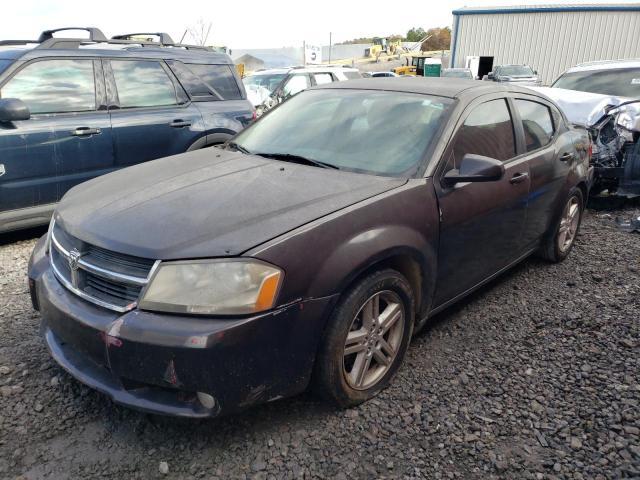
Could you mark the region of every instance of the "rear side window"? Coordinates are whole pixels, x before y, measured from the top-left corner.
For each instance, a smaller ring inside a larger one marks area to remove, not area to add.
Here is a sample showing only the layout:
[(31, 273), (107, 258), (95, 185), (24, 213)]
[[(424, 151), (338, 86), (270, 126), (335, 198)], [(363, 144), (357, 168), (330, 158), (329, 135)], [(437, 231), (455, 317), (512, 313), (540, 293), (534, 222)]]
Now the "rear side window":
[(514, 103), (522, 121), (524, 131), (526, 148), (528, 152), (541, 148), (550, 143), (554, 130), (551, 113), (548, 107), (537, 102), (520, 99), (515, 99)]
[(233, 66), (227, 65), (215, 65), (193, 64), (188, 64), (187, 67), (207, 85), (213, 88), (226, 100), (233, 100), (242, 99), (241, 91), (237, 83), (236, 78), (232, 70)]
[(315, 81), (317, 85), (320, 85), (330, 83), (333, 81), (333, 76), (329, 73), (315, 73), (314, 76)]
[(111, 60), (111, 65), (119, 98), (120, 108), (151, 107), (174, 105), (178, 103), (174, 84), (158, 61)]
[(343, 72), (343, 73), (347, 79), (355, 79), (362, 78), (361, 74), (359, 72), (349, 71), (348, 71)]
[(310, 81), (308, 75), (304, 74), (299, 74), (291, 77), (284, 86), (283, 89), (286, 98), (287, 97), (292, 96), (310, 87)]
[(468, 153), (480, 155), (504, 161), (514, 157), (516, 153), (513, 125), (510, 113), (505, 99), (498, 99), (481, 104), (474, 108), (456, 134), (453, 143), (453, 158), (450, 162), (449, 168), (459, 168), (462, 158)]
[(54, 60), (38, 61), (28, 65), (21, 70), (4, 85), (0, 91), (0, 98), (17, 98), (26, 103), (32, 114), (49, 113), (81, 112), (96, 110), (93, 60)]

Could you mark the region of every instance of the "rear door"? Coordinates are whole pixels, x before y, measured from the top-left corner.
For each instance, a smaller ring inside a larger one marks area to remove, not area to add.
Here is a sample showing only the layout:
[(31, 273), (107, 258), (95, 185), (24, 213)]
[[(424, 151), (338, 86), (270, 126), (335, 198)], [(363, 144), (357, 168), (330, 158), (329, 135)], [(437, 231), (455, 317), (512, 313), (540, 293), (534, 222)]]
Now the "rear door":
[(493, 158), (504, 162), (505, 174), (501, 180), (483, 183), (459, 183), (452, 187), (445, 187), (439, 180), (435, 182), (441, 217), (437, 286), (435, 306), (439, 306), (470, 289), (516, 260), (523, 252), (523, 230), (526, 222), (527, 206), (530, 183), (528, 160), (518, 156), (512, 113), (507, 99), (498, 96), (478, 99), (467, 108), (459, 121), (457, 129), (445, 152), (442, 164), (435, 178), (439, 179), (451, 169), (458, 168), (464, 155), (470, 153)]
[(112, 59), (104, 63), (113, 138), (116, 168), (123, 167), (163, 157), (185, 152), (204, 131), (202, 117), (198, 109), (194, 106), (165, 63), (160, 60), (138, 59)]
[(101, 78), (101, 72), (93, 59), (61, 58), (49, 58), (35, 60), (25, 64), (0, 86), (0, 97), (5, 98), (19, 98), (27, 104), (31, 113), (31, 119), (0, 126), (0, 161), (5, 173), (0, 179), (0, 209), (4, 211), (54, 204), (74, 185), (94, 176), (107, 172), (113, 167), (113, 155), (109, 117), (106, 110), (100, 110), (103, 94)]
[(516, 121), (516, 131), (520, 131), (522, 140), (521, 149), (530, 166), (531, 185), (527, 221), (523, 236), (524, 242), (528, 245), (535, 245), (550, 226), (554, 218), (558, 204), (564, 202), (566, 195), (566, 180), (572, 164), (577, 160), (572, 136), (563, 124), (562, 116), (551, 104), (540, 98), (532, 95), (518, 94), (512, 99)]

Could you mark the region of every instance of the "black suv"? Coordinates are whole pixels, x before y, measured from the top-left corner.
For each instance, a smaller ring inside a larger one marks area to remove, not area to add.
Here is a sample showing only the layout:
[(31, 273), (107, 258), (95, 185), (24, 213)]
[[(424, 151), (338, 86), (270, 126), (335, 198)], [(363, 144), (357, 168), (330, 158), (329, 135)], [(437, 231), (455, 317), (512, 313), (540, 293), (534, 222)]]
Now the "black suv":
[[(165, 33), (126, 34), (107, 39), (100, 30), (93, 28), (70, 28), (42, 32), (38, 40), (0, 40), (0, 232), (18, 229), (47, 223), (56, 204), (71, 187), (86, 180), (123, 167), (224, 142), (251, 122), (254, 112), (230, 57), (203, 47), (177, 44)], [(88, 39), (54, 37), (54, 33), (66, 30), (82, 30), (88, 32)]]

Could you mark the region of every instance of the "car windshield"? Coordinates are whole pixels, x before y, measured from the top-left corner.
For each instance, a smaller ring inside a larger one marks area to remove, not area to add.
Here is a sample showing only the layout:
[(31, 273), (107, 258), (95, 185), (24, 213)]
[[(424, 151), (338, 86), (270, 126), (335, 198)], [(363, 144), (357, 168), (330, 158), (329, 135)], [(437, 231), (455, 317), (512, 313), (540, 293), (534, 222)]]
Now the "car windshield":
[(282, 73), (278, 74), (265, 74), (251, 75), (243, 78), (243, 82), (245, 86), (249, 86), (262, 87), (267, 89), (270, 93), (274, 93), (273, 92), (286, 76), (286, 73)]
[(446, 70), (442, 72), (442, 76), (445, 77), (466, 78), (471, 78), (471, 73), (465, 70)]
[(627, 69), (613, 69), (594, 71), (595, 70), (566, 73), (559, 78), (551, 87), (608, 95), (636, 98), (640, 98), (640, 68), (629, 68)]
[(12, 62), (12, 60), (0, 59), (0, 73), (4, 71)]
[(327, 89), (305, 91), (287, 101), (237, 136), (234, 141), (246, 151), (257, 154), (299, 157), (346, 170), (392, 176), (411, 176), (417, 172), (426, 151), (431, 145), (448, 115), (448, 111), (453, 101), (449, 99), (419, 94), (394, 92)]
[(499, 68), (498, 73), (499, 76), (530, 76), (534, 75), (532, 69), (527, 66), (522, 66), (515, 65), (511, 66), (504, 66)]

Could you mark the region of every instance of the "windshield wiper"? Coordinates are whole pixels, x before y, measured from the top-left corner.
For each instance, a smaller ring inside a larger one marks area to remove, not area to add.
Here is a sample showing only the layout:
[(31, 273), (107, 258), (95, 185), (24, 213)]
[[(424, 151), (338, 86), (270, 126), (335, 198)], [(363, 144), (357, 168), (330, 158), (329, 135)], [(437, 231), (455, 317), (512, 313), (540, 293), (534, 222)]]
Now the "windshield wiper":
[(247, 149), (235, 142), (229, 142), (226, 144), (226, 148), (231, 148), (235, 149), (235, 150), (245, 154), (252, 154)]
[(255, 155), (261, 156), (267, 158), (271, 158), (283, 161), (302, 164), (323, 168), (327, 168), (339, 170), (341, 169), (338, 166), (298, 155), (286, 153), (271, 153), (268, 152), (264, 153), (255, 153)]

